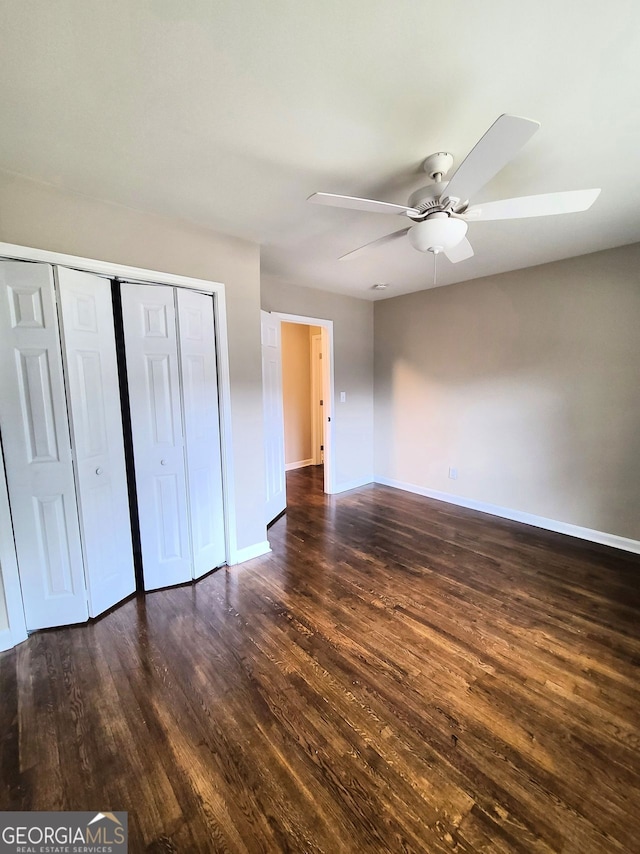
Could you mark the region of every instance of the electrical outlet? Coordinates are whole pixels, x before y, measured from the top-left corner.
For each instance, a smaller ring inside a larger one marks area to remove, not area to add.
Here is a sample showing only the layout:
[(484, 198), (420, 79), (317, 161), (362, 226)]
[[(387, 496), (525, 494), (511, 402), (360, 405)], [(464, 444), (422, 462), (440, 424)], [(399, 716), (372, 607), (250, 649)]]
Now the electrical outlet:
[(449, 479), (457, 480), (458, 475), (458, 471), (456, 467), (449, 467), (449, 473), (448, 475)]

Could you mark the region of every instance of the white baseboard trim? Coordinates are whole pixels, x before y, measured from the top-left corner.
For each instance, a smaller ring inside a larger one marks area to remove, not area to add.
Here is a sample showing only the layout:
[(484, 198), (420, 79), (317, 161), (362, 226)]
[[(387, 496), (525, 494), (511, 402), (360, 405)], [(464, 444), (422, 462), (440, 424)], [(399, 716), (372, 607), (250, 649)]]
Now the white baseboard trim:
[(272, 551), (269, 543), (266, 539), (265, 541), (240, 549), (237, 549), (233, 558), (232, 565), (236, 565), (268, 553)]
[(314, 464), (314, 459), (309, 459), (285, 464), (285, 471), (295, 470), (300, 468), (310, 466)]
[(351, 481), (338, 484), (331, 490), (331, 494), (337, 494), (364, 486), (374, 482), (373, 476), (366, 476), (366, 477), (355, 479)]
[(376, 483), (438, 500), (544, 529), (612, 547), (634, 553), (640, 554), (640, 541), (538, 516), (524, 512), (503, 507), (423, 487), (413, 484), (399, 481), (380, 476), (375, 476)]

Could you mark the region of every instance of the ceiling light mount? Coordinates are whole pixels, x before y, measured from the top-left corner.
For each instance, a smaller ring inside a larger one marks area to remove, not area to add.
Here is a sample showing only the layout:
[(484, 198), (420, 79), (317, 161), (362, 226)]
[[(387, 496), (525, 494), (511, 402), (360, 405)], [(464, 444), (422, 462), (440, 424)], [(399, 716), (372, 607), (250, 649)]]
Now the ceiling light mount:
[(429, 176), (433, 180), (437, 182), (441, 181), (444, 175), (446, 175), (453, 165), (454, 161), (453, 155), (447, 152), (437, 152), (427, 157), (423, 163), (423, 169)]
[(372, 287), (371, 289), (373, 290), (382, 291), (380, 290), (385, 290), (389, 287), (388, 283), (375, 283)]

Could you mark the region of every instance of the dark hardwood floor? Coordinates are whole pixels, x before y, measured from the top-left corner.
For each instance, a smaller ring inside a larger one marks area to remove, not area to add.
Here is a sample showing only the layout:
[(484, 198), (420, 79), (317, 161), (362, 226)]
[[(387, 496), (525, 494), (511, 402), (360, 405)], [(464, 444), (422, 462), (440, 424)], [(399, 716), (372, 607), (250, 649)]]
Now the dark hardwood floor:
[(640, 851), (640, 710), (639, 660), (640, 566), (639, 557), (386, 488), (370, 486), (331, 498), (321, 494), (321, 470), (307, 468), (288, 475), (290, 509), (269, 531), (274, 553), (229, 570), (220, 570), (196, 584), (136, 597), (91, 625), (36, 633), (15, 650), (0, 655), (1, 809), (128, 810), (131, 851), (227, 852), (601, 852)]

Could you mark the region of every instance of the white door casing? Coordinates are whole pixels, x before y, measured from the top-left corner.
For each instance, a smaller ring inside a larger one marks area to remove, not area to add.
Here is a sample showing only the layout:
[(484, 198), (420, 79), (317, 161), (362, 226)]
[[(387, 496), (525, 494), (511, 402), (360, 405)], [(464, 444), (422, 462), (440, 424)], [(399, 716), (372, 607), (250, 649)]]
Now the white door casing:
[(116, 351), (110, 282), (103, 277), (57, 266), (56, 274), (62, 312), (63, 340), (68, 386), (68, 398), (76, 468), (76, 481), (90, 616), (96, 617), (135, 591), (135, 583)]
[(176, 292), (178, 320), (178, 342), (181, 376), (189, 517), (193, 560), (193, 577), (197, 578), (224, 563), (226, 558), (219, 416), (213, 296), (178, 288)]
[(0, 420), (12, 516), (27, 628), (31, 630), (86, 621), (88, 613), (62, 364), (52, 268), (45, 264), (0, 260)]
[(323, 464), (324, 444), (324, 400), (325, 396), (324, 385), (323, 350), (323, 339), (322, 332), (311, 336), (311, 395), (312, 449), (313, 465)]
[(274, 316), (282, 322), (295, 323), (311, 326), (320, 326), (322, 333), (323, 367), (322, 372), (323, 394), (323, 427), (324, 451), (323, 455), (324, 471), (324, 492), (331, 495), (336, 491), (336, 487), (334, 474), (336, 449), (333, 439), (333, 402), (334, 398), (333, 335), (333, 321), (321, 318), (310, 317), (280, 312), (273, 312)]
[(172, 287), (122, 283), (122, 305), (139, 519), (145, 589), (151, 590), (192, 580), (193, 571), (188, 526), (183, 432), (180, 393), (174, 291)]
[(286, 509), (286, 493), (282, 380), (281, 335), (281, 322), (279, 318), (265, 311), (261, 311), (263, 402), (266, 490), (265, 520), (267, 524)]

